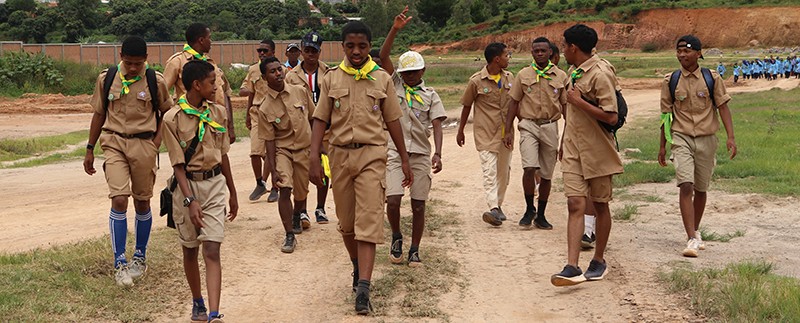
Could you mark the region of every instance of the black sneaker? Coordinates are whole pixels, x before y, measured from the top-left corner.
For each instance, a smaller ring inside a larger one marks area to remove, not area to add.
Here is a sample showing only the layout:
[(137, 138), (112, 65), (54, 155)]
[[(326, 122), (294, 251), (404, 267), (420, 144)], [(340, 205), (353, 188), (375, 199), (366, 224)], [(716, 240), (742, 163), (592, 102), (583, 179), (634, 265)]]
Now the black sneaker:
[(304, 230), (309, 229), (311, 224), (310, 219), (310, 218), (307, 213), (307, 211), (303, 210), (300, 214), (301, 225)]
[(296, 240), (294, 234), (287, 234), (283, 245), (281, 249), (282, 253), (291, 253), (295, 250), (296, 246)]
[(354, 293), (357, 291), (359, 276), (359, 272), (357, 269), (353, 271), (351, 275), (352, 275), (353, 279), (352, 285), (352, 289)]
[(534, 220), (534, 226), (539, 229), (546, 230), (552, 230), (553, 226), (547, 221), (544, 215), (540, 215), (542, 216), (537, 216)]
[(325, 224), (329, 223), (329, 219), (327, 217), (325, 210), (321, 208), (319, 208), (315, 210), (316, 222), (319, 224)]
[(584, 276), (587, 280), (592, 281), (602, 280), (607, 272), (607, 264), (604, 260), (602, 263), (593, 259), (591, 260), (586, 272), (585, 272)]
[(532, 227), (532, 222), (535, 216), (535, 213), (528, 211), (524, 213), (524, 216), (519, 220), (519, 225), (526, 229), (531, 229)]
[(502, 207), (498, 207), (497, 209), (498, 215), (498, 219), (501, 221), (506, 221), (507, 219), (506, 215), (504, 213), (501, 208)]
[(360, 293), (356, 295), (355, 306), (355, 310), (357, 314), (362, 315), (367, 315), (373, 310), (370, 302), (368, 293)]
[(392, 239), (392, 243), (391, 245), (389, 258), (390, 258), (391, 263), (396, 264), (400, 264), (402, 261), (402, 244), (403, 240), (401, 236), (400, 238), (395, 239), (395, 238)]
[(502, 225), (502, 220), (500, 220), (499, 211), (498, 213), (498, 208), (492, 208), (490, 211), (484, 212), (482, 217), (483, 221), (493, 226), (498, 226)]
[(414, 251), (413, 253), (409, 252), (408, 262), (408, 266), (411, 267), (419, 267), (423, 265), (419, 256), (419, 251)]
[(302, 229), (300, 214), (295, 214), (292, 219), (292, 232), (295, 234), (301, 234), (303, 231), (303, 227)]
[(204, 322), (208, 321), (208, 319), (207, 308), (203, 305), (196, 303), (198, 302), (193, 302), (191, 321), (200, 321)]
[(257, 185), (252, 193), (250, 194), (249, 199), (251, 201), (256, 201), (267, 192), (267, 191), (266, 187), (261, 185)]
[(594, 248), (594, 244), (596, 238), (594, 233), (592, 233), (591, 236), (584, 234), (582, 237), (581, 243), (581, 247), (584, 249), (590, 249)]
[(268, 196), (267, 201), (268, 203), (272, 203), (277, 201), (279, 197), (279, 190), (275, 187), (274, 187), (270, 190), (270, 194)]
[(566, 265), (563, 270), (559, 273), (551, 276), (551, 283), (555, 286), (570, 286), (579, 284), (587, 280), (583, 275), (583, 273), (580, 268), (577, 268), (570, 265)]

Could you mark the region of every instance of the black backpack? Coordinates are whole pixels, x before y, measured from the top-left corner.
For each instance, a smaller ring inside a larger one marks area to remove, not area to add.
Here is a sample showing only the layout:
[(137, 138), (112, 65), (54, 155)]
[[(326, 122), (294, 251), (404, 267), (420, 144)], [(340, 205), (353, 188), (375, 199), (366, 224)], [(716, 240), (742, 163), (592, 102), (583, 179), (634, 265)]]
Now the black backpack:
[[(619, 148), (617, 136), (617, 131), (625, 125), (626, 119), (628, 111), (628, 107), (626, 102), (620, 90), (615, 90), (615, 93), (617, 101), (617, 108), (618, 120), (616, 124), (612, 125), (599, 121), (598, 122), (604, 129), (613, 135), (617, 151), (619, 151)], [(599, 104), (582, 96), (583, 99), (592, 105), (599, 107)]]
[[(155, 70), (147, 68), (145, 73), (147, 85), (151, 96), (151, 102), (156, 118), (156, 132), (159, 128), (162, 116), (159, 109), (158, 90)], [(103, 102), (104, 110), (107, 111), (110, 102), (108, 96), (114, 80), (118, 72), (117, 66), (113, 66), (108, 69), (104, 80), (103, 93)]]
[[(710, 70), (706, 68), (701, 68), (701, 72), (707, 88), (709, 93), (709, 96), (712, 102), (712, 106), (715, 110), (717, 106), (715, 100), (714, 93), (715, 81)], [(681, 70), (677, 70), (672, 73), (670, 78), (669, 85), (669, 89), (671, 97), (673, 102), (675, 101), (675, 93), (678, 82), (681, 75)]]

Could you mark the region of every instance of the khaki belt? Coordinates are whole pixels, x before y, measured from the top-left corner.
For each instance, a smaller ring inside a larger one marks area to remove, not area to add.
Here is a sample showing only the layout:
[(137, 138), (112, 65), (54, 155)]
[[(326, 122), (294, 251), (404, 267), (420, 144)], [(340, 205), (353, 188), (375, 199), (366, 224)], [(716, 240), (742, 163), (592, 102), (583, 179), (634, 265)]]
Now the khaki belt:
[(141, 139), (152, 139), (155, 135), (155, 133), (151, 131), (134, 134), (126, 134), (106, 129), (102, 130), (107, 133), (116, 135), (126, 139), (130, 139), (134, 138)]
[(210, 179), (220, 174), (222, 170), (219, 163), (210, 170), (204, 171), (198, 171), (186, 172), (186, 176), (188, 180), (197, 181), (201, 181), (205, 180)]
[(540, 126), (547, 124), (553, 123), (557, 122), (558, 119), (553, 120), (547, 119), (526, 119), (529, 120)]

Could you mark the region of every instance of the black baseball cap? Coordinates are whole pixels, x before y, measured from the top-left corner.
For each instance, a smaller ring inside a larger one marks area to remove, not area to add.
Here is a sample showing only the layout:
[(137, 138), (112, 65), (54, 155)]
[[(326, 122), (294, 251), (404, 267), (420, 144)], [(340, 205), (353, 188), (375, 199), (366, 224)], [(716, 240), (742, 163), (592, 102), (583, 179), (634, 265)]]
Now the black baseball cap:
[[(676, 48), (687, 48), (698, 51), (702, 51), (702, 45), (700, 40), (696, 37), (692, 35), (686, 35), (679, 38), (676, 45)], [(704, 59), (701, 53), (700, 59)], [(681, 43), (686, 43), (682, 46)]]
[(301, 45), (304, 47), (310, 46), (318, 50), (318, 52), (321, 48), (321, 45), (323, 40), (321, 36), (316, 32), (308, 32), (302, 39)]

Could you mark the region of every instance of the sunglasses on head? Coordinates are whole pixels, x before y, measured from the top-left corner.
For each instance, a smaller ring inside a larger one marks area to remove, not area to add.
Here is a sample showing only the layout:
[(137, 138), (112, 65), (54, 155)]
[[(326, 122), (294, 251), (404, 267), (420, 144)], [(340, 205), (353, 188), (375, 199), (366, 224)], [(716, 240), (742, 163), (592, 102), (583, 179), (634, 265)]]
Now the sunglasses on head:
[(263, 52), (267, 52), (271, 51), (268, 49), (261, 48), (257, 49), (257, 52), (261, 53)]

